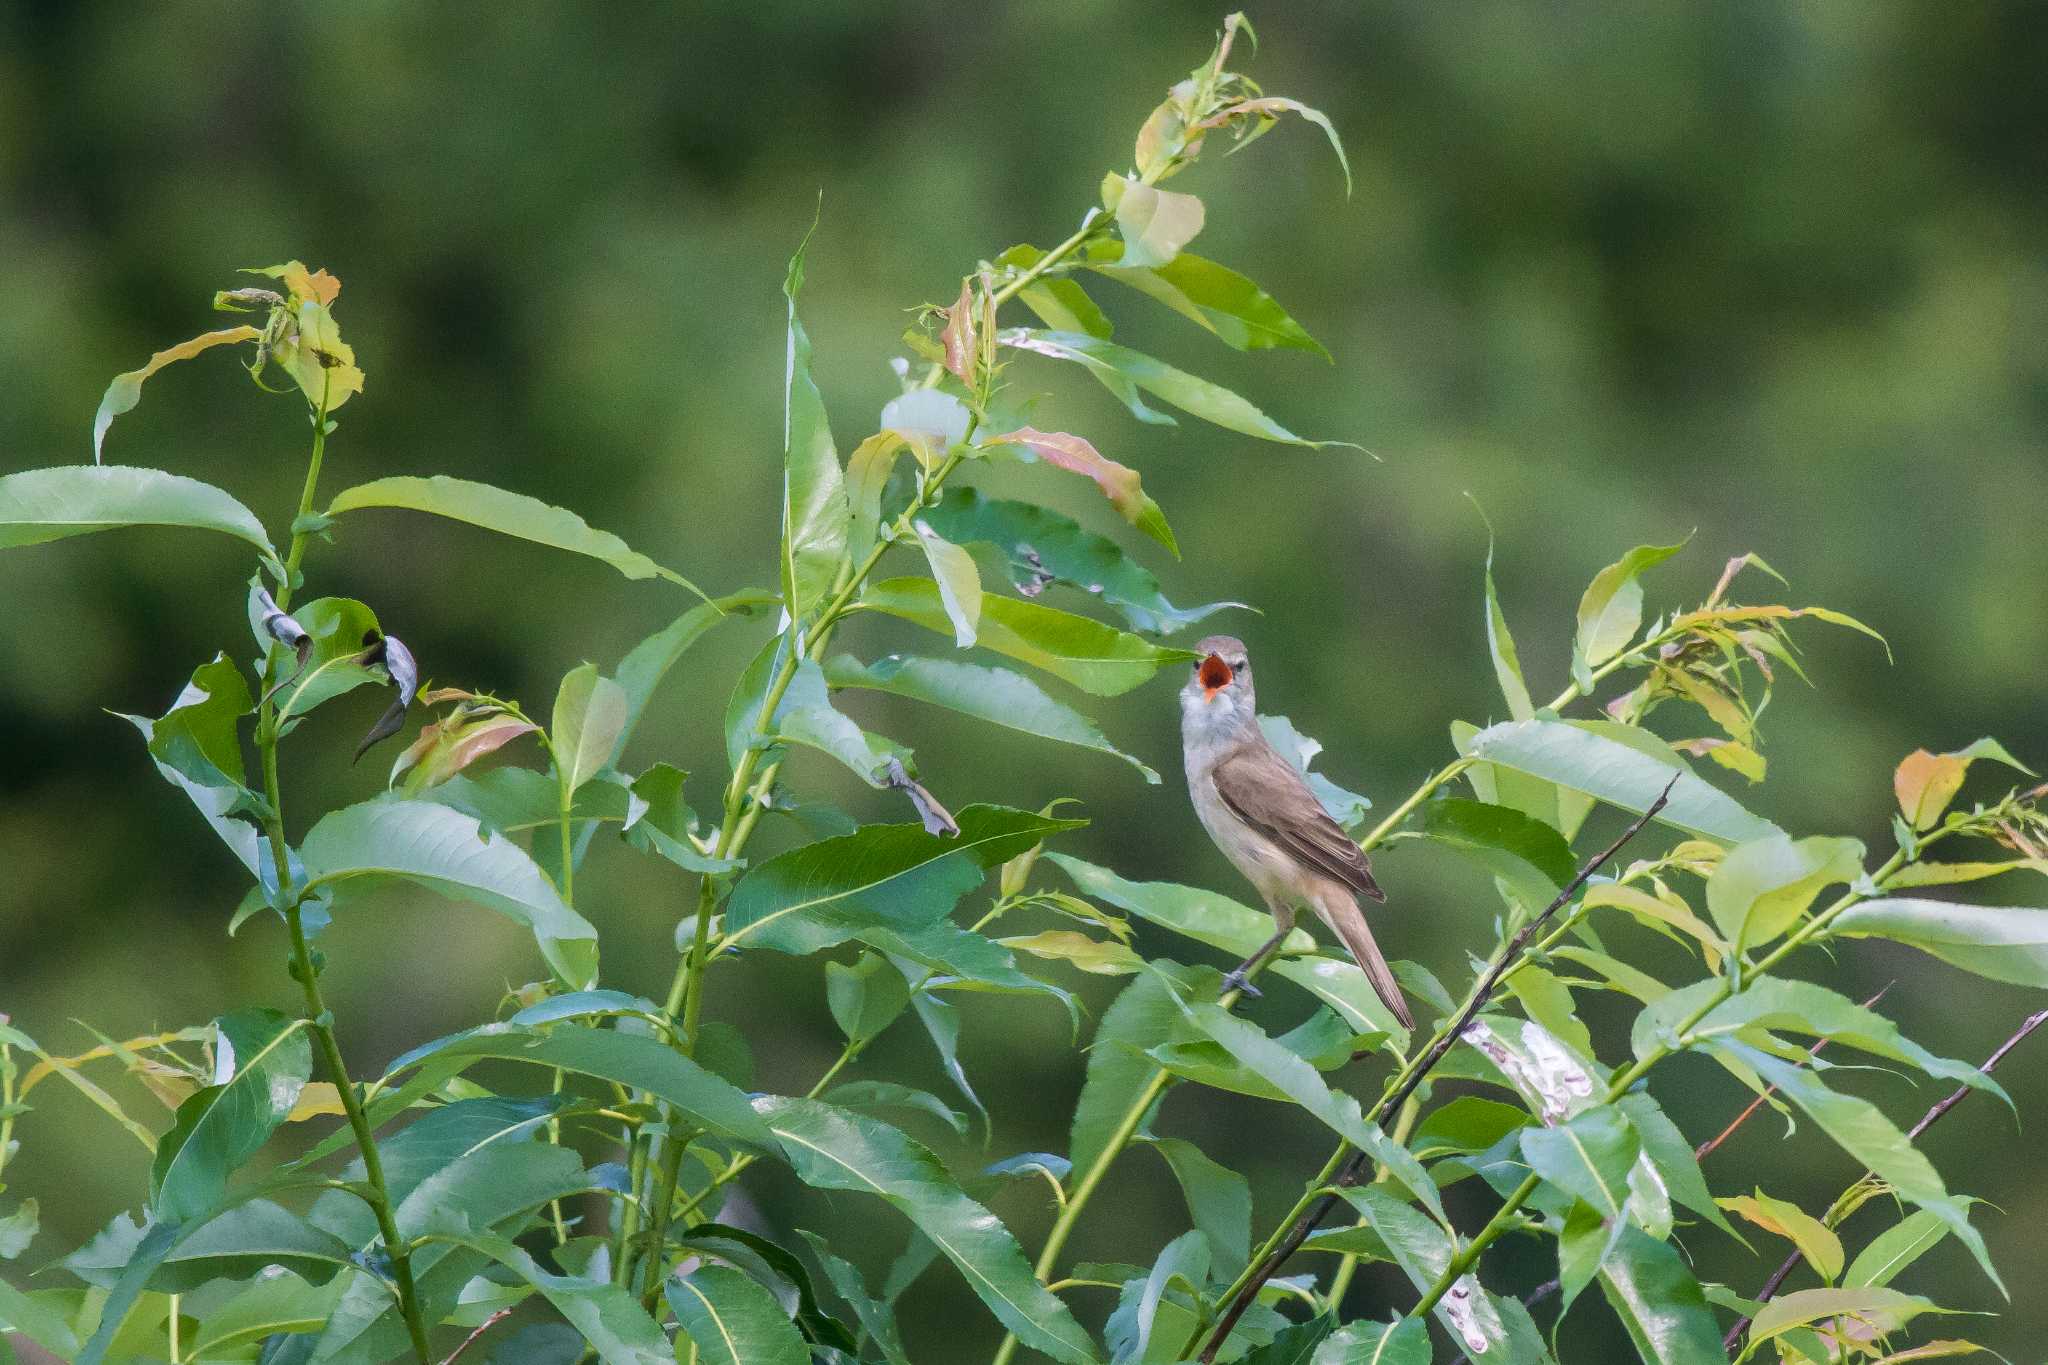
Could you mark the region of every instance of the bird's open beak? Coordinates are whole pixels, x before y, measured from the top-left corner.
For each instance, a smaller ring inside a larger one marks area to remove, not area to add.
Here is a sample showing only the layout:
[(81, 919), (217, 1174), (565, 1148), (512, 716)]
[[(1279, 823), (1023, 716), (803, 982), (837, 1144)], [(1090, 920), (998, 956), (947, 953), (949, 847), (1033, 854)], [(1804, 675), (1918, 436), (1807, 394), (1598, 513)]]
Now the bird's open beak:
[(1198, 671), (1198, 678), (1203, 688), (1205, 700), (1213, 700), (1217, 693), (1232, 682), (1234, 675), (1227, 663), (1217, 654), (1212, 653), (1203, 660)]

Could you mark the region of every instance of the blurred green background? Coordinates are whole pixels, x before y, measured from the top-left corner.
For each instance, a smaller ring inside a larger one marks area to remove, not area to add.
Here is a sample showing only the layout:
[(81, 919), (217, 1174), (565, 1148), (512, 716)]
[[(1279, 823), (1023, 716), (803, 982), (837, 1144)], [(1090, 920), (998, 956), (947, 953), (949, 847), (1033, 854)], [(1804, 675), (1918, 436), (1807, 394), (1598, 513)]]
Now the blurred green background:
[[(1481, 629), (1482, 504), (1495, 524), (1500, 589), (1538, 695), (1562, 685), (1572, 609), (1587, 577), (1633, 543), (1695, 537), (1650, 583), (1652, 611), (1696, 603), (1728, 556), (1755, 549), (1792, 580), (1789, 600), (1850, 610), (1888, 634), (1897, 662), (1857, 635), (1805, 631), (1818, 694), (1789, 683), (1767, 717), (1771, 782), (1743, 798), (1794, 830), (1887, 839), (1890, 768), (1904, 752), (1996, 734), (2027, 759), (2048, 762), (2036, 667), (2048, 653), (2048, 580), (2040, 569), (2048, 323), (2048, 7), (2016, 4), (1425, 5), (1297, 2), (1258, 9), (1257, 79), (1325, 109), (1345, 136), (1358, 186), (1350, 198), (1320, 136), (1298, 123), (1176, 182), (1210, 206), (1199, 250), (1259, 278), (1336, 356), (1238, 355), (1137, 298), (1097, 288), (1127, 341), (1237, 388), (1295, 430), (1362, 442), (1381, 458), (1258, 445), (1211, 428), (1141, 428), (1078, 375), (1029, 359), (1010, 370), (1039, 416), (1141, 469), (1187, 553), (1174, 565), (1071, 486), (1064, 504), (1152, 560), (1175, 601), (1247, 600), (1265, 612), (1222, 617), (1258, 654), (1262, 704), (1326, 743), (1325, 770), (1390, 806), (1446, 756), (1448, 721), (1499, 715)], [(336, 312), (369, 378), (328, 450), (328, 490), (392, 472), (453, 472), (561, 502), (716, 590), (769, 581), (779, 479), (782, 270), (823, 192), (804, 305), (842, 453), (872, 429), (910, 306), (949, 298), (977, 257), (1066, 235), (1160, 93), (1206, 53), (1221, 12), (1203, 5), (757, 3), (738, 7), (144, 7), (16, 1), (0, 18), (0, 470), (82, 460), (106, 379), (213, 322), (205, 303), (240, 267), (299, 257), (346, 282)], [(245, 556), (227, 539), (161, 531), (79, 539), (0, 557), (0, 1011), (53, 1048), (204, 1021), (236, 1002), (293, 1003), (274, 923), (225, 937), (241, 874), (109, 710), (156, 713), (214, 650), (246, 656)], [(445, 522), (373, 512), (308, 557), (313, 591), (365, 598), (438, 681), (495, 687), (544, 710), (563, 670), (586, 658), (608, 664), (689, 602), (675, 590)], [(1086, 708), (1168, 780), (894, 706), (853, 709), (921, 752), (928, 781), (951, 803), (1081, 795), (1094, 822), (1069, 847), (1124, 872), (1246, 893), (1194, 823), (1179, 782), (1173, 681)], [(329, 992), (358, 1070), (484, 1015), (539, 967), (524, 937), (486, 913), (395, 894), (331, 930)], [(108, 461), (162, 466), (227, 486), (283, 533), (303, 469), (304, 413), (217, 356), (164, 373), (109, 438)], [(1951, 1306), (2004, 1313), (1949, 1329), (2038, 1360), (2048, 1204), (2001, 1106), (1976, 1099), (1928, 1140), (1951, 1185), (1969, 1194), (2018, 1302), (2007, 1306), (1951, 1243), (1908, 1279)], [(39, 1265), (142, 1199), (147, 1155), (75, 1095), (45, 1088), (9, 1190), (43, 1199)], [(997, 1118), (993, 1155), (1059, 1149), (1081, 1066), (1056, 1007), (977, 997), (966, 1007), (965, 1059)], [(716, 974), (710, 1009), (747, 1029), (765, 1088), (803, 1088), (838, 1048), (816, 964), (758, 955)], [(1857, 944), (1838, 963), (1855, 994), (1898, 979), (1885, 1005), (1937, 1051), (1977, 1060), (2038, 1001), (1902, 951)], [(1495, 898), (1439, 854), (1402, 846), (1381, 856), (1383, 943), (1450, 976), (1490, 941)], [(659, 994), (689, 886), (625, 850), (599, 850), (578, 901), (605, 932), (608, 984)], [(1184, 1087), (1161, 1123), (1252, 1172), (1263, 1227), (1327, 1148), (1298, 1114)], [(718, 716), (753, 637), (714, 635), (672, 679), (633, 755), (693, 767), (700, 808), (718, 787)], [(1826, 1139), (1765, 1115), (1708, 1163), (1715, 1186), (1825, 1204), (1857, 1171)], [(346, 752), (383, 700), (357, 696), (322, 715), (287, 752), (288, 817), (375, 792), (395, 745), (350, 768)], [(1144, 1261), (1186, 1222), (1163, 1163), (1138, 1152), (1079, 1230), (1073, 1256)], [(902, 1242), (896, 1220), (763, 1178), (760, 1216), (819, 1229), (873, 1273)], [(942, 1268), (905, 1310), (919, 1359), (978, 1359), (996, 1333)], [(1742, 1104), (1717, 1068), (1674, 1063), (1660, 1093), (1696, 1141)], [(1701, 1274), (1751, 1292), (1778, 1258), (1694, 1232)], [(925, 1040), (899, 1023), (866, 1072), (945, 1086)], [(2031, 1124), (2048, 1120), (2048, 1045), (2036, 1040), (2000, 1073)], [(906, 812), (799, 758), (793, 778), (874, 820)], [(1566, 1359), (1606, 1359), (1604, 1309), (1580, 1307), (1565, 1328)], [(1551, 1273), (1533, 1243), (1498, 1260), (1490, 1285), (1523, 1290)], [(1864, 1089), (1908, 1121), (1940, 1092), (1879, 1074)], [(998, 1202), (1031, 1246), (1050, 1219), (1039, 1188)], [(1382, 1315), (1409, 1291), (1367, 1272), (1351, 1308)], [(1611, 1061), (1625, 1052), (1623, 1011), (1588, 1003)], [(866, 652), (911, 638), (861, 621), (841, 638)], [(1290, 1023), (1303, 1005), (1270, 992), (1260, 1017)], [(1868, 1211), (1849, 1227), (1851, 1251), (1886, 1220)], [(1486, 1202), (1462, 1189), (1452, 1208), (1475, 1226)], [(1087, 978), (1083, 997), (1098, 1011), (1117, 984)]]

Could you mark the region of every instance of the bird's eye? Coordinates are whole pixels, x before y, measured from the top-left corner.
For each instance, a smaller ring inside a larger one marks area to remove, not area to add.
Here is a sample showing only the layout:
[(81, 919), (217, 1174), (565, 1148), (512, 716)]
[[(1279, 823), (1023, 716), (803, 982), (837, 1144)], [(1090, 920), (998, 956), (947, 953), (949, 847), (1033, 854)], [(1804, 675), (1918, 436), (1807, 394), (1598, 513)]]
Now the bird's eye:
[(1248, 667), (1248, 659), (1241, 657), (1228, 661), (1233, 671), (1240, 672), (1245, 671)]

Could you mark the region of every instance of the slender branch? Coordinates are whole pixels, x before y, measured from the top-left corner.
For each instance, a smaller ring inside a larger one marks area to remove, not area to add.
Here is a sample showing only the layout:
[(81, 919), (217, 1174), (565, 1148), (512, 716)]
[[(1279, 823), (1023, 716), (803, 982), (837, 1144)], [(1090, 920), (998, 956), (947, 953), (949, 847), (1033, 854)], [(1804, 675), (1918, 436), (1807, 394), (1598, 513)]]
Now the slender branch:
[[(2001, 1062), (2010, 1051), (2048, 1020), (2048, 1009), (2029, 1016), (1978, 1068), (1987, 1075)], [(1949, 1112), (1970, 1093), (1970, 1087), (1962, 1086), (1930, 1107), (1907, 1133), (1908, 1141), (1917, 1140), (1925, 1131)], [(1803, 1252), (1795, 1249), (1768, 1279), (1755, 1297), (1759, 1305), (1769, 1302), (1804, 1259)], [(1724, 1349), (1733, 1350), (1750, 1324), (1751, 1318), (1743, 1317), (1733, 1325), (1724, 1339)]]
[[(1775, 1084), (1770, 1084), (1755, 1098), (1717, 1135), (1699, 1145), (1695, 1151), (1695, 1161), (1703, 1160), (1727, 1140), (1763, 1106), (1780, 1088)], [(1889, 982), (1863, 1002), (1863, 1008), (1870, 1009), (1879, 1002), (1895, 982)], [(1821, 1036), (1808, 1049), (1808, 1061), (1818, 1057), (1830, 1040), (1827, 1036)]]
[[(1372, 1116), (1372, 1123), (1381, 1124), (1404, 1105), (1469, 1026), (1540, 927), (1575, 896), (1586, 882), (1663, 810), (1677, 781), (1676, 775), (1661, 794), (1613, 843), (1584, 863), (1544, 910), (1529, 919), (1494, 956), (1453, 1019), (1438, 1028), (1428, 1049), (1398, 1074)], [(1204, 1365), (1212, 1363), (1226, 1338), (1259, 1291), (1333, 1210), (1341, 1196), (1326, 1193), (1307, 1213), (1282, 1226), (1226, 1296), (1226, 1307), (1200, 1357)], [(1356, 1184), (1371, 1158), (1360, 1150), (1347, 1159), (1332, 1183), (1340, 1187)], [(1491, 1238), (1484, 1232), (1466, 1251), (1473, 1257)]]
[(514, 1309), (508, 1307), (496, 1311), (487, 1318), (464, 1339), (443, 1361), (441, 1365), (451, 1365), (494, 1326), (512, 1313)]

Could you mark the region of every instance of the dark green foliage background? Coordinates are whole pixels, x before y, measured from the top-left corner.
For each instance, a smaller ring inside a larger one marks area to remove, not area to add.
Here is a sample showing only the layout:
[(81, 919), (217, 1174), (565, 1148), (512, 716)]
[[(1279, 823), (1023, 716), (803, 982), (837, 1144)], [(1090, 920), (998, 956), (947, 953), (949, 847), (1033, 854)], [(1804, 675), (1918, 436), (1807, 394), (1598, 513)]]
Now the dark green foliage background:
[[(1298, 432), (1360, 440), (1385, 459), (1264, 447), (1203, 426), (1140, 428), (1078, 377), (1022, 360), (1009, 376), (1146, 478), (1191, 553), (1160, 571), (1174, 600), (1247, 599), (1264, 705), (1326, 741), (1333, 777), (1395, 800), (1447, 755), (1447, 720), (1499, 717), (1481, 629), (1477, 498), (1495, 522), (1502, 594), (1538, 694), (1562, 685), (1572, 607), (1587, 576), (1631, 544), (1698, 533), (1691, 551), (1651, 576), (1651, 607), (1697, 601), (1726, 556), (1754, 548), (1794, 581), (1790, 601), (1826, 602), (1888, 632), (1898, 664), (1855, 635), (1808, 632), (1821, 697), (1781, 689), (1763, 815), (1831, 811), (1827, 829), (1883, 842), (1896, 758), (1994, 733), (2030, 762), (2047, 760), (2048, 579), (2040, 564), (2048, 390), (2046, 10), (2023, 5), (1445, 6), (1295, 3), (1258, 10), (1260, 80), (1322, 106), (1344, 134), (1359, 186), (1351, 199), (1313, 130), (1283, 127), (1244, 168), (1212, 161), (1186, 183), (1211, 203), (1201, 251), (1258, 277), (1338, 358), (1237, 354), (1131, 302), (1118, 335), (1234, 386)], [(843, 452), (896, 387), (883, 364), (913, 302), (945, 296), (977, 254), (1066, 235), (1166, 83), (1202, 56), (1221, 13), (1206, 6), (756, 4), (667, 17), (648, 10), (181, 9), (22, 3), (0, 19), (0, 471), (89, 458), (89, 418), (108, 377), (200, 327), (232, 267), (300, 257), (346, 281), (337, 310), (369, 379), (329, 451), (329, 489), (389, 473), (448, 471), (564, 503), (717, 591), (770, 580), (779, 465), (783, 264), (824, 192), (804, 308)], [(274, 923), (223, 936), (241, 876), (106, 708), (154, 714), (219, 643), (243, 639), (244, 551), (224, 539), (134, 532), (8, 556), (0, 582), (0, 1009), (60, 1049), (87, 1047), (74, 1015), (115, 1036), (205, 1021), (233, 1003), (291, 1004)], [(309, 561), (318, 589), (370, 600), (433, 677), (546, 703), (567, 666), (616, 657), (688, 602), (680, 593), (446, 523), (368, 513)], [(1080, 792), (1096, 824), (1065, 847), (1123, 870), (1242, 892), (1187, 812), (1169, 683), (1088, 709), (1168, 782), (865, 698), (850, 708), (921, 749), (928, 781), (952, 805)], [(514, 926), (419, 895), (336, 924), (327, 985), (359, 1069), (479, 1017), (540, 967)], [(163, 375), (109, 439), (109, 461), (169, 467), (230, 488), (282, 530), (301, 472), (303, 405), (264, 398), (218, 356)], [(1928, 1140), (1951, 1185), (2001, 1206), (1982, 1223), (2020, 1299), (1977, 1339), (2013, 1352), (2048, 1336), (2048, 1306), (2024, 1290), (2048, 1255), (2048, 1201), (2000, 1107), (1976, 1100)], [(10, 1176), (45, 1204), (34, 1264), (142, 1198), (145, 1156), (78, 1097), (45, 1091)], [(970, 1004), (966, 1057), (997, 1117), (995, 1153), (1060, 1148), (1080, 1069), (1054, 1007), (995, 998)], [(711, 1010), (747, 1028), (766, 1087), (801, 1091), (838, 1049), (812, 963), (764, 954), (713, 981)], [(2029, 1009), (2028, 997), (1883, 944), (1854, 945), (1846, 994), (1899, 977), (1886, 1008), (1941, 1052), (1978, 1059)], [(1380, 858), (1387, 949), (1450, 973), (1491, 940), (1492, 892), (1439, 854), (1398, 848)], [(617, 856), (597, 859), (577, 903), (605, 931), (608, 984), (660, 994), (687, 888), (670, 870)], [(1252, 1171), (1263, 1227), (1327, 1143), (1280, 1110), (1184, 1088), (1161, 1125)], [(642, 733), (638, 753), (711, 768), (727, 684), (755, 646), (736, 631), (701, 645)], [(1070, 1251), (1145, 1262), (1185, 1221), (1164, 1165), (1133, 1155)], [(1856, 1173), (1827, 1142), (1783, 1146), (1768, 1115), (1709, 1161), (1717, 1187), (1754, 1183), (1818, 1209)], [(345, 766), (380, 697), (308, 726), (287, 771), (302, 810), (370, 795), (390, 753)], [(819, 1230), (871, 1270), (900, 1243), (898, 1229), (780, 1180), (770, 1213)], [(1732, 1081), (1700, 1059), (1665, 1102), (1696, 1141), (1740, 1107)], [(2002, 1308), (1953, 1242), (1925, 1263), (1951, 1307)], [(812, 758), (790, 772), (871, 818), (901, 814)], [(2048, 1112), (2039, 1041), (2000, 1073), (2024, 1112)], [(877, 1046), (873, 1074), (938, 1073), (908, 1028)], [(1879, 1076), (1861, 1088), (1908, 1121), (1939, 1092)], [(1043, 1191), (1023, 1186), (997, 1204), (1035, 1247)], [(907, 1309), (913, 1347), (943, 1332), (930, 1283)], [(1752, 1286), (1776, 1260), (1703, 1262), (1702, 1275)], [(1353, 1310), (1409, 1292), (1368, 1266)], [(1083, 485), (1069, 509), (1133, 544)], [(893, 627), (860, 622), (843, 638), (876, 646)], [(1506, 1271), (1544, 1279), (1534, 1243)]]

